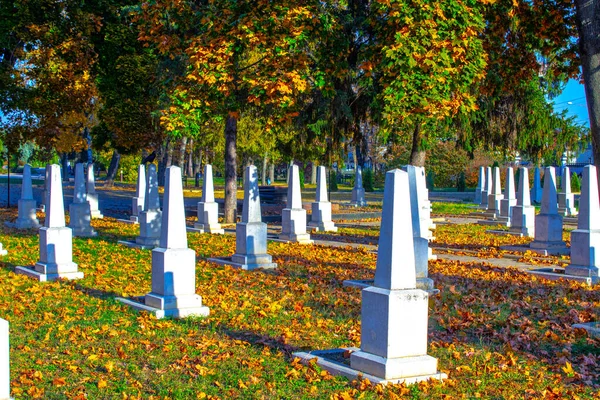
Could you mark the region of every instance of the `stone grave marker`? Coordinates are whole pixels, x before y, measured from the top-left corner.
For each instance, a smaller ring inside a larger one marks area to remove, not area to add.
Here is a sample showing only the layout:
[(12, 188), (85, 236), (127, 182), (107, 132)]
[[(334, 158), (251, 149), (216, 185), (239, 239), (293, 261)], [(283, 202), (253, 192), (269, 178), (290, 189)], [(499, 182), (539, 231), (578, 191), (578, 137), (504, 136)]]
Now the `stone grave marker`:
[(277, 264), (272, 262), (272, 257), (267, 252), (267, 225), (261, 221), (261, 210), (257, 168), (253, 165), (246, 167), (245, 174), (244, 199), (243, 205), (242, 220), (236, 224), (236, 253), (230, 258), (211, 258), (208, 260), (221, 264), (227, 265), (246, 270), (252, 270), (260, 268), (267, 269), (276, 268)]
[(89, 163), (87, 169), (87, 181), (86, 185), (87, 191), (87, 200), (90, 204), (91, 216), (93, 218), (103, 218), (103, 215), (99, 209), (98, 195), (96, 191), (95, 184), (95, 180), (93, 163)]
[(326, 231), (336, 232), (338, 230), (332, 220), (332, 206), (328, 199), (326, 175), (326, 168), (320, 165), (317, 169), (317, 178), (316, 201), (311, 204), (312, 209), (311, 220), (308, 225), (311, 228), (317, 231), (328, 232)]
[(97, 236), (97, 232), (91, 227), (91, 208), (86, 196), (86, 182), (84, 174), (84, 166), (81, 162), (75, 165), (75, 171), (74, 190), (73, 201), (69, 206), (69, 211), (70, 219), (69, 226), (72, 230), (73, 236), (88, 237)]
[(204, 177), (202, 189), (202, 196), (201, 200), (197, 205), (197, 215), (198, 221), (194, 224), (194, 229), (203, 232), (207, 232), (213, 234), (224, 234), (224, 231), (218, 221), (218, 203), (215, 202), (214, 193), (213, 175), (212, 170), (212, 165), (206, 164), (204, 170)]
[(188, 248), (183, 193), (181, 167), (171, 166), (166, 171), (164, 206), (162, 217), (160, 242), (159, 247), (152, 249), (152, 291), (145, 296), (143, 304), (126, 299), (120, 298), (118, 300), (137, 309), (149, 311), (155, 314), (157, 318), (169, 317), (178, 318), (184, 318), (190, 316), (205, 316), (209, 315), (209, 308), (202, 305), (202, 297), (196, 294), (195, 289), (196, 276), (195, 272), (196, 264), (195, 251)]
[(303, 209), (302, 204), (299, 171), (297, 164), (289, 167), (288, 177), (287, 207), (282, 210), (282, 230), (279, 239), (291, 242), (296, 242), (302, 244), (312, 244), (313, 242), (306, 230), (306, 210)]
[(51, 165), (49, 174), (48, 191), (48, 201), (46, 209), (45, 226), (39, 229), (40, 243), (40, 258), (33, 268), (20, 266), (15, 268), (15, 272), (24, 274), (40, 281), (56, 280), (60, 278), (71, 279), (83, 278), (83, 273), (78, 271), (78, 265), (72, 261), (72, 229), (65, 226), (64, 201), (61, 174), (61, 169), (59, 165)]

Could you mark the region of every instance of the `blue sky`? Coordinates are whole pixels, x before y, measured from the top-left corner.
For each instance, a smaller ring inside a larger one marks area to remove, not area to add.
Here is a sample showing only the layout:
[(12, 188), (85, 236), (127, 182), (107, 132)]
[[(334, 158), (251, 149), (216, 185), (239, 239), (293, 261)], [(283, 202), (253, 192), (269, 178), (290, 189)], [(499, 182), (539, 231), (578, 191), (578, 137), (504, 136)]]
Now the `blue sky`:
[(553, 98), (554, 108), (557, 111), (567, 110), (567, 116), (575, 116), (577, 122), (589, 127), (589, 119), (586, 99), (583, 85), (576, 80), (571, 79), (568, 83), (562, 94), (554, 99)]

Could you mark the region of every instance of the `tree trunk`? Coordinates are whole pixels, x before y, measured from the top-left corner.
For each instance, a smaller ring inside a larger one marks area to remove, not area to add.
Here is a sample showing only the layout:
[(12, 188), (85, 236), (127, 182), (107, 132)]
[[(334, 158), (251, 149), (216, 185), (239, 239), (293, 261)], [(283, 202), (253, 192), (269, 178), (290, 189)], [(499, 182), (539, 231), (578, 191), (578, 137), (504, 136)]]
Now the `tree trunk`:
[(202, 173), (202, 162), (203, 152), (202, 148), (199, 147), (194, 153), (194, 176), (198, 173)]
[(414, 129), (413, 133), (413, 137), (412, 146), (409, 164), (415, 166), (424, 167), (425, 163), (425, 158), (426, 154), (424, 150), (421, 149), (421, 139), (422, 141), (421, 132), (421, 123), (417, 122)]
[(318, 161), (313, 161), (311, 164), (311, 184), (314, 185), (316, 184), (317, 176)]
[(157, 171), (157, 180), (159, 186), (164, 186), (165, 180), (165, 173), (167, 166), (168, 159), (168, 155), (169, 139), (167, 139), (159, 148), (157, 152), (157, 158), (158, 162)]
[(269, 166), (269, 178), (271, 182), (271, 184), (274, 184), (275, 180), (275, 165), (271, 162)]
[(63, 153), (61, 156), (62, 173), (63, 177), (63, 181), (69, 181), (69, 176), (68, 159), (68, 155), (67, 153)]
[(184, 136), (180, 139), (179, 144), (178, 155), (176, 163), (177, 167), (178, 165), (185, 173), (185, 160), (186, 150), (188, 139), (188, 138)]
[[(592, 146), (594, 157), (594, 163), (596, 167), (600, 167), (600, 1), (596, 0), (576, 0), (576, 18), (579, 37), (579, 49), (589, 116), (592, 141)], [(600, 174), (598, 178), (600, 182)]]
[(187, 176), (191, 177), (195, 176), (194, 172), (193, 163), (193, 157), (194, 143), (193, 139), (189, 139), (188, 146), (189, 152), (188, 150), (186, 154), (187, 158), (187, 166), (186, 164), (187, 170)]
[(237, 118), (231, 114), (227, 118), (225, 128), (225, 194), (224, 217), (224, 221), (227, 223), (236, 223), (237, 201), (237, 183), (236, 179), (237, 165), (236, 143), (237, 135)]
[(266, 184), (267, 172), (268, 154), (269, 153), (265, 152), (263, 157), (262, 174), (262, 185), (265, 186)]
[(116, 177), (120, 161), (121, 156), (117, 150), (113, 150), (113, 154), (111, 160), (107, 173), (106, 181), (105, 182), (105, 186), (110, 187), (114, 186), (114, 181)]

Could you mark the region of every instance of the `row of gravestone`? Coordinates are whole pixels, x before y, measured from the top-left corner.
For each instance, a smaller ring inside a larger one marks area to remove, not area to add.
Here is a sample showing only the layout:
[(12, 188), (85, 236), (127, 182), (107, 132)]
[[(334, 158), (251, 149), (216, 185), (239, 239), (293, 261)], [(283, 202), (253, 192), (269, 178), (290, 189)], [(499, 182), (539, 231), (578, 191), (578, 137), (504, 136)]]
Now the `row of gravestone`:
[[(514, 176), (512, 167), (507, 168), (506, 173), (504, 195), (501, 191), (500, 173), (498, 167), (480, 167), (478, 183), (475, 193), (475, 203), (480, 204), (481, 207), (495, 213), (504, 218), (508, 217), (508, 209), (516, 203)], [(577, 212), (574, 205), (574, 196), (571, 190), (571, 186), (570, 171), (569, 167), (563, 167), (561, 181), (561, 189), (558, 193), (558, 212), (565, 217), (576, 216)], [(534, 175), (533, 186), (529, 194), (531, 203), (540, 204), (542, 200), (542, 191), (540, 174), (540, 170), (537, 166), (534, 171)], [(527, 182), (527, 189), (529, 186), (529, 182)], [(524, 168), (519, 169), (521, 172)]]
[[(574, 202), (570, 187), (569, 170), (567, 166), (563, 173), (563, 192), (557, 193), (555, 167), (547, 167), (545, 171), (540, 213), (536, 216), (535, 208), (531, 203), (527, 168), (520, 168), (519, 188), (515, 200), (512, 168), (507, 168), (505, 198), (499, 192), (499, 168), (495, 168), (493, 174), (493, 185), (489, 194), (487, 212), (483, 214), (489, 218), (479, 223), (496, 224), (504, 223), (510, 227), (508, 232), (498, 231), (499, 232), (532, 237), (535, 239), (527, 246), (500, 246), (503, 250), (530, 251), (543, 254), (570, 254), (571, 258), (570, 264), (564, 270), (563, 277), (588, 278), (593, 282), (597, 281), (600, 263), (600, 209), (596, 166), (588, 165), (583, 169), (582, 187), (579, 205), (579, 214), (573, 207)], [(577, 214), (577, 229), (571, 232), (571, 248), (567, 247), (562, 237), (563, 227), (563, 218), (565, 214), (572, 216)], [(502, 207), (507, 203), (507, 208)]]
[[(408, 172), (396, 170), (386, 173), (382, 219), (374, 284), (363, 291), (361, 348), (351, 354), (351, 368), (356, 374), (361, 373), (373, 381), (412, 381), (444, 377), (437, 370), (437, 360), (427, 355), (428, 292), (417, 288), (427, 279), (426, 256), (423, 270), (419, 270), (415, 254), (416, 246), (415, 232), (419, 231), (413, 200), (418, 186), (417, 169), (408, 166)], [(151, 291), (140, 302), (130, 299), (117, 299), (137, 309), (149, 311), (160, 317), (184, 318), (191, 315), (206, 316), (210, 312), (195, 291), (195, 252), (187, 247), (187, 241), (181, 172), (180, 167), (168, 167), (166, 174), (164, 207), (161, 213), (160, 245), (152, 250), (152, 276)], [(53, 165), (48, 168), (48, 190), (45, 225), (40, 230), (40, 260), (32, 267), (17, 267), (16, 271), (41, 281), (60, 278), (75, 279), (84, 277), (72, 259), (72, 230), (65, 226), (62, 186), (59, 165)], [(244, 206), (242, 220), (236, 227), (236, 253), (229, 259), (213, 260), (247, 269), (275, 267), (266, 251), (266, 225), (260, 221), (260, 202), (256, 167), (250, 166), (245, 170)], [(290, 184), (291, 192), (300, 188), (293, 180)], [(334, 372), (346, 375), (346, 369)], [(434, 286), (432, 281), (423, 286)]]

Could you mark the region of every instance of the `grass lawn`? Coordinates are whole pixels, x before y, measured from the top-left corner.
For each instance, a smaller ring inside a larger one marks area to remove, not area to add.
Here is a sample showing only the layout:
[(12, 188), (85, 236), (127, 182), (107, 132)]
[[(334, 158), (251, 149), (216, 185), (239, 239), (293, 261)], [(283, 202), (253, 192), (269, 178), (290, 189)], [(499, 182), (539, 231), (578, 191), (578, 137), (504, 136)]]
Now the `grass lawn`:
[[(137, 227), (108, 218), (91, 223), (101, 236), (89, 239), (74, 238), (74, 260), (86, 275), (81, 281), (40, 283), (14, 273), (14, 266), (34, 264), (38, 258), (37, 232), (18, 232), (0, 225), (0, 240), (9, 253), (0, 260), (0, 316), (11, 323), (11, 387), (14, 398), (75, 398), (208, 399), (263, 398), (267, 399), (438, 398), (597, 398), (600, 381), (600, 341), (588, 338), (583, 331), (570, 329), (572, 323), (597, 319), (600, 291), (579, 284), (546, 281), (512, 269), (497, 269), (484, 263), (430, 262), (430, 276), (441, 293), (430, 300), (428, 353), (439, 359), (439, 368), (450, 376), (447, 381), (374, 388), (366, 381), (351, 381), (329, 375), (314, 365), (303, 366), (291, 359), (292, 351), (360, 346), (361, 297), (359, 290), (342, 287), (344, 279), (367, 279), (373, 276), (377, 256), (363, 249), (339, 248), (270, 243), (268, 248), (279, 268), (268, 272), (244, 272), (206, 262), (205, 257), (231, 255), (235, 247), (235, 237), (188, 233), (189, 245), (198, 255), (196, 289), (210, 309), (210, 317), (181, 320), (160, 320), (117, 303), (115, 296), (141, 296), (150, 291), (151, 251), (121, 247), (116, 240), (137, 236)], [(0, 222), (17, 217), (15, 210), (0, 210)]]

